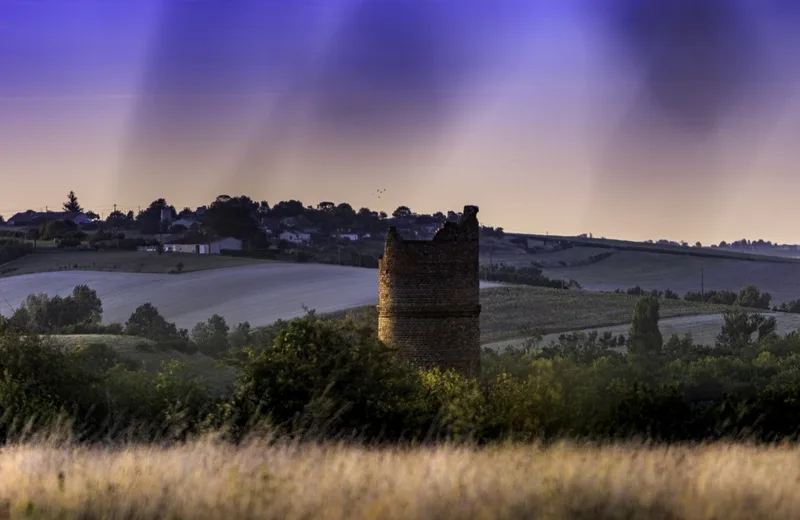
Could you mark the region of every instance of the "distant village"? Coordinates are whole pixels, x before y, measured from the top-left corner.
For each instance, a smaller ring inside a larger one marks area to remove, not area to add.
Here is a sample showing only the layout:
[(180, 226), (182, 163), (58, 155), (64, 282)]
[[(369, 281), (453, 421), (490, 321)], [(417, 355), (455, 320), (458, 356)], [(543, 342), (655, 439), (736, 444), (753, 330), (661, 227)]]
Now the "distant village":
[[(462, 215), (454, 211), (419, 214), (402, 205), (391, 214), (366, 208), (356, 210), (346, 203), (321, 202), (312, 207), (295, 200), (283, 201), (271, 206), (264, 201), (256, 202), (245, 196), (233, 197), (222, 195), (211, 204), (178, 211), (163, 199), (158, 199), (139, 212), (114, 210), (103, 218), (96, 213), (83, 209), (72, 191), (62, 211), (26, 211), (17, 213), (5, 220), (0, 215), (0, 236), (12, 236), (33, 241), (50, 240), (61, 248), (122, 249), (174, 253), (215, 254), (247, 250), (288, 251), (295, 249), (321, 249), (337, 247), (339, 255), (343, 245), (362, 245), (371, 254), (378, 255), (386, 232), (393, 225), (403, 237), (419, 240), (431, 240), (444, 221), (457, 221)], [(735, 251), (762, 253), (791, 252), (800, 251), (799, 245), (773, 243), (769, 241), (743, 239), (706, 246), (698, 242), (694, 244), (664, 240), (647, 240), (645, 244), (699, 248), (705, 247)], [(583, 234), (572, 237), (560, 237), (533, 234), (507, 236), (504, 243), (534, 252), (561, 248), (558, 240), (585, 241), (614, 241)], [(481, 237), (503, 239), (506, 234), (501, 227), (481, 226)]]
[[(336, 247), (340, 256), (343, 245), (363, 243), (370, 254), (378, 256), (388, 227), (395, 226), (402, 235), (410, 239), (432, 239), (443, 221), (460, 219), (461, 214), (453, 211), (428, 215), (413, 213), (408, 207), (400, 206), (390, 215), (365, 208), (356, 211), (347, 203), (322, 202), (314, 206), (305, 206), (298, 201), (283, 201), (271, 207), (265, 202), (255, 202), (246, 197), (219, 196), (211, 205), (178, 211), (161, 198), (136, 214), (132, 211), (124, 212), (116, 209), (104, 218), (81, 207), (74, 193), (70, 193), (62, 211), (28, 211), (16, 213), (5, 221), (0, 220), (0, 229), (5, 236), (11, 235), (31, 241), (54, 241), (57, 248), (84, 249), (133, 249), (146, 252), (209, 254), (214, 255), (245, 250), (282, 251)], [(503, 229), (483, 226), (484, 233), (502, 237)], [(358, 254), (363, 256), (363, 246)]]

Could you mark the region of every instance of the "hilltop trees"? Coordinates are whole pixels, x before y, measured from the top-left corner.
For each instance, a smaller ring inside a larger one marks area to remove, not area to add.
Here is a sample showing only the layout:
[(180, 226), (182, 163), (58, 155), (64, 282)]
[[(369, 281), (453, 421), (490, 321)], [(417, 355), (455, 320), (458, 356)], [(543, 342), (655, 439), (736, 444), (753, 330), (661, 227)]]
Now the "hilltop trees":
[(78, 202), (78, 199), (74, 192), (75, 191), (70, 191), (67, 197), (67, 201), (63, 204), (63, 208), (65, 211), (79, 213), (83, 212), (83, 209)]
[(245, 241), (251, 241), (261, 233), (256, 219), (260, 205), (246, 196), (231, 197), (227, 195), (220, 195), (209, 207), (205, 215), (207, 225), (212, 233), (216, 235), (236, 238)]
[(161, 217), (162, 210), (168, 209), (173, 219), (177, 214), (174, 207), (167, 204), (166, 199), (160, 198), (152, 202), (149, 207), (142, 211), (136, 216), (136, 220), (140, 227), (140, 231), (144, 234), (155, 234), (165, 232), (166, 228), (162, 226)]
[(391, 214), (395, 218), (404, 218), (411, 217), (414, 213), (406, 206), (400, 206)]

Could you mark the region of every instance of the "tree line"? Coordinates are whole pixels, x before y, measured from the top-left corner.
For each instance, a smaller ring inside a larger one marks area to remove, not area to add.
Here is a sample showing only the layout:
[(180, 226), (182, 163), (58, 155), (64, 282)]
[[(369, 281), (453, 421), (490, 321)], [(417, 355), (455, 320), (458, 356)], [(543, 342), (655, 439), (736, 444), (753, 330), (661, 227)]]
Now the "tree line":
[[(794, 301), (770, 307), (772, 297), (769, 292), (763, 291), (753, 284), (749, 284), (738, 291), (726, 290), (690, 291), (685, 294), (682, 299), (686, 301), (726, 305), (737, 305), (744, 308), (788, 312), (797, 312), (800, 308), (800, 301)], [(658, 298), (671, 299), (681, 299), (678, 293), (669, 289), (662, 290), (654, 289), (649, 291), (637, 286), (625, 290), (618, 289), (613, 292), (639, 296), (648, 295)]]
[[(68, 416), (73, 434), (88, 441), (123, 436), (129, 440), (181, 440), (212, 431), (234, 441), (258, 434), (381, 442), (421, 443), (442, 440), (486, 443), (510, 440), (603, 440), (644, 437), (659, 441), (744, 438), (759, 441), (795, 439), (800, 428), (800, 395), (795, 376), (800, 367), (800, 334), (777, 335), (775, 320), (734, 305), (727, 312), (714, 345), (696, 345), (690, 335), (663, 338), (659, 328), (659, 299), (649, 295), (638, 299), (627, 337), (583, 333), (565, 334), (549, 344), (532, 343), (500, 352), (483, 350), (481, 377), (469, 380), (452, 372), (421, 369), (398, 359), (396, 350), (377, 339), (375, 311), (349, 314), (341, 319), (313, 314), (257, 330), (243, 324), (230, 329), (221, 317), (213, 317), (188, 332), (166, 321), (151, 304), (140, 306), (123, 325), (100, 325), (102, 304), (90, 288), (81, 285), (64, 298), (32, 297), (19, 314), (0, 320), (0, 435), (9, 439), (23, 422), (29, 430), (49, 427)], [(178, 343), (214, 355), (219, 362), (236, 371), (235, 381), (221, 395), (175, 360), (164, 363), (158, 373), (147, 372), (109, 346), (98, 342), (67, 349), (50, 334), (88, 330), (94, 326), (151, 338), (142, 348), (171, 350)]]

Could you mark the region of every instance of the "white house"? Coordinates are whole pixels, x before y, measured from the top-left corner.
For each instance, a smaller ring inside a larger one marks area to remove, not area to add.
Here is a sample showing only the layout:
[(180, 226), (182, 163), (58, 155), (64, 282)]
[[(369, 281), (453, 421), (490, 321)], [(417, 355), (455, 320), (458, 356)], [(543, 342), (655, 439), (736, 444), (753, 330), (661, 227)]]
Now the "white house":
[(164, 245), (164, 251), (171, 253), (188, 253), (193, 254), (216, 255), (221, 254), (222, 250), (241, 250), (243, 244), (241, 240), (230, 237), (214, 238), (207, 241), (202, 241), (190, 238), (175, 240)]
[(279, 236), (280, 239), (291, 243), (298, 244), (306, 244), (310, 243), (311, 239), (311, 235), (308, 233), (297, 232), (287, 231), (283, 231)]
[(353, 241), (358, 241), (359, 239), (359, 235), (355, 233), (346, 233), (342, 234), (339, 234), (335, 235), (336, 238), (341, 239)]

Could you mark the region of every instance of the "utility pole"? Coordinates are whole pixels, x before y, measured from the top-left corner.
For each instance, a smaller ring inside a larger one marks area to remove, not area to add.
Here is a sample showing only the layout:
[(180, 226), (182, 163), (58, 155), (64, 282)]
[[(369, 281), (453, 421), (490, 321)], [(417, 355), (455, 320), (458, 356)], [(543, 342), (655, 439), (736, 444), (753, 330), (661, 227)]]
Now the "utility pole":
[(490, 248), (489, 252), (490, 260), (489, 270), (487, 274), (487, 282), (493, 272), (493, 243), (490, 243)]
[(701, 267), (701, 301), (705, 301), (704, 298), (704, 269), (705, 268)]

